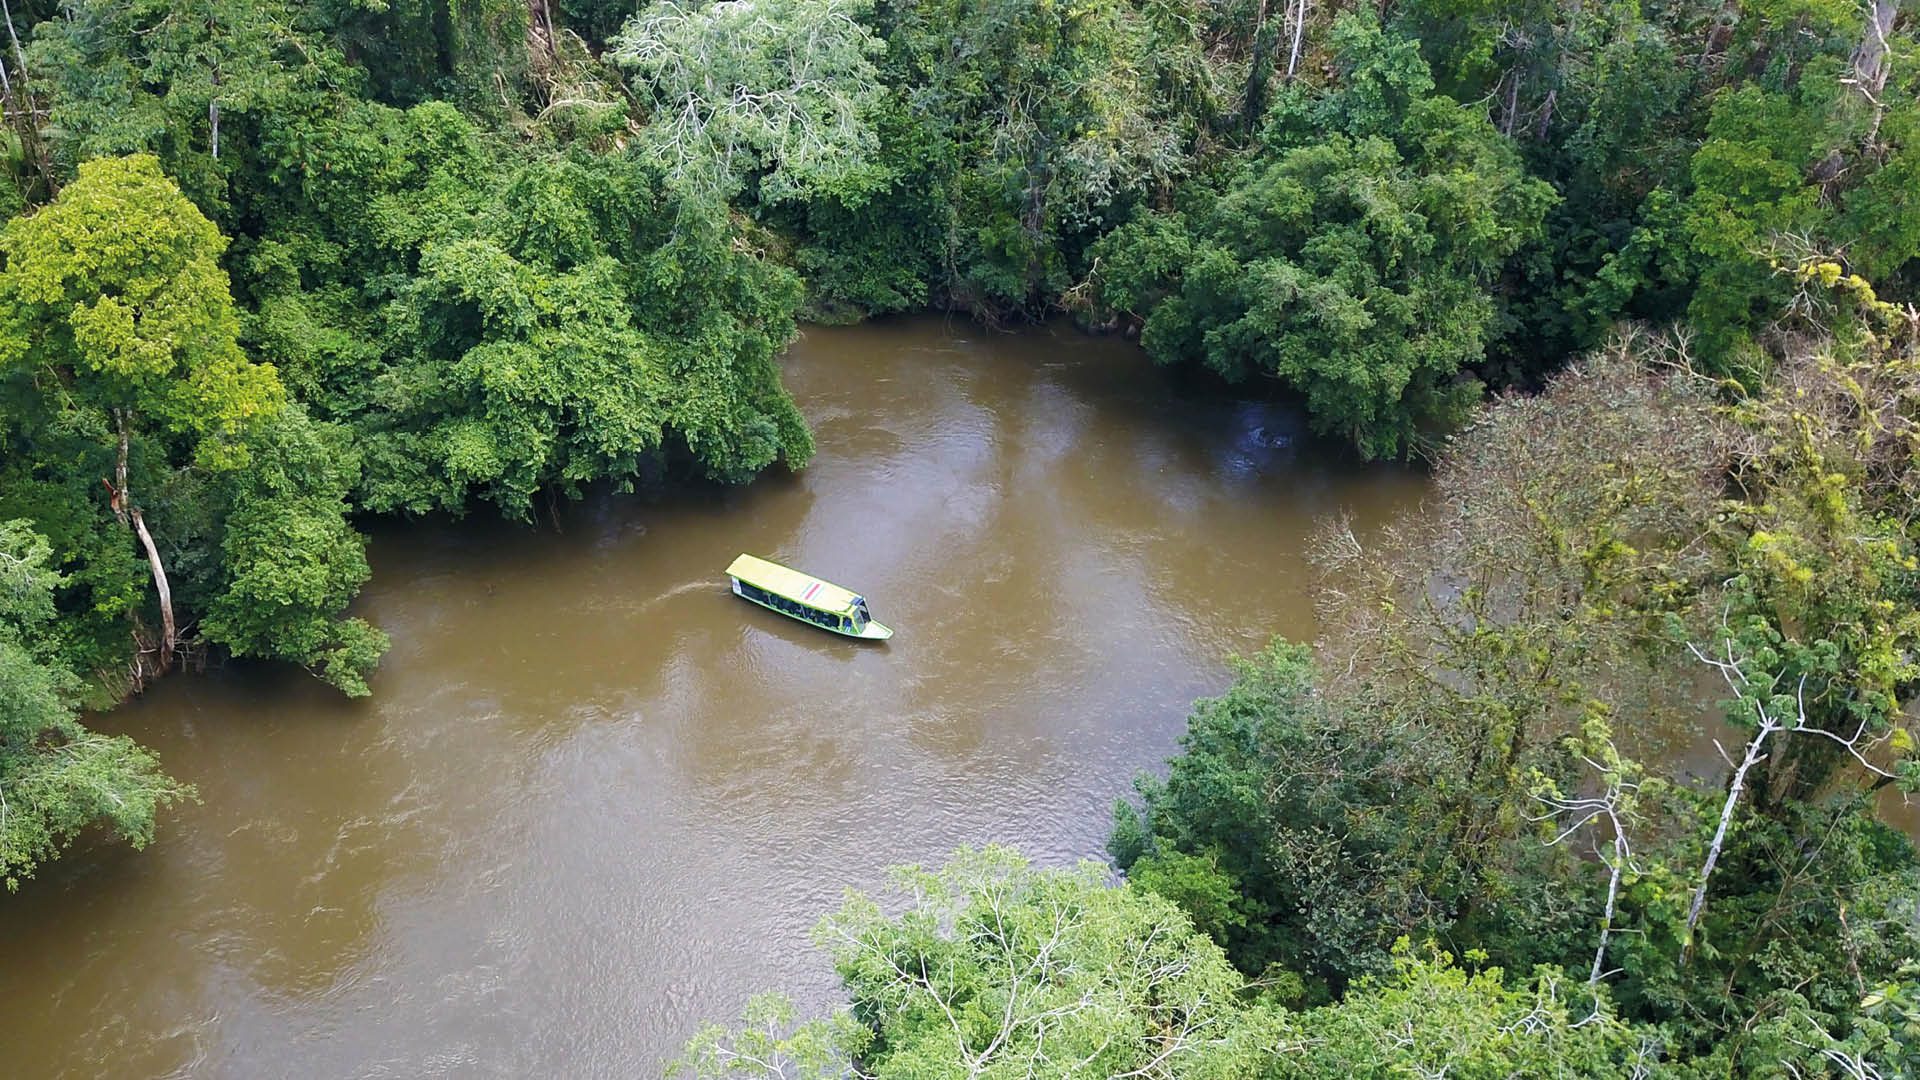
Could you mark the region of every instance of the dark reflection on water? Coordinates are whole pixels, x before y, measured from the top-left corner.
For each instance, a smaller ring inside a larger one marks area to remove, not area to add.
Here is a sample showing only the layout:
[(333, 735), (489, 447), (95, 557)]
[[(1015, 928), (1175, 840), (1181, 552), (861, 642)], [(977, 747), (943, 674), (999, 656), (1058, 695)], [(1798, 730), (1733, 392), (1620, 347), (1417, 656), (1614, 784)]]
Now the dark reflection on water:
[[(656, 497), (604, 497), (562, 511), (560, 533), (487, 522), (379, 527), (364, 612), (395, 637), (371, 701), (349, 704), (298, 672), (249, 666), (171, 682), (105, 722), (150, 743), (205, 801), (172, 816), (154, 849), (79, 853), (0, 905), (0, 1054), (7, 1076), (651, 1075), (703, 1019), (729, 1017), (753, 990), (779, 985), (828, 1000), (833, 976), (806, 933), (848, 885), (874, 887), (889, 863), (936, 860), (957, 844), (1010, 841), (1052, 865), (1100, 853), (1110, 802), (1173, 749), (1190, 698), (1224, 685), (1226, 655), (1256, 649), (1270, 633), (1311, 634), (1302, 540), (1331, 512), (1375, 523), (1419, 498), (1417, 476), (1332, 462), (1284, 408), (1181, 385), (1123, 343), (1048, 329), (1007, 337), (928, 318), (809, 333), (789, 357), (788, 381), (816, 428), (820, 456), (802, 475)], [(740, 550), (778, 558), (860, 590), (899, 637), (878, 648), (838, 639), (728, 597), (720, 573)]]

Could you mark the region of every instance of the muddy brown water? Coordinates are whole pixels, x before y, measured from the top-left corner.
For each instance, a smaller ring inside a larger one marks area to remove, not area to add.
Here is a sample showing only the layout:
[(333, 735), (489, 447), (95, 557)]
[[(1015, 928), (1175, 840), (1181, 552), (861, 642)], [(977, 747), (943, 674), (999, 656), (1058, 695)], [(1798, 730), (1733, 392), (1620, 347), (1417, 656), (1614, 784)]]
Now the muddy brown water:
[[(848, 887), (878, 887), (888, 864), (937, 861), (957, 845), (1005, 841), (1050, 866), (1101, 853), (1111, 801), (1173, 750), (1191, 699), (1226, 685), (1228, 655), (1256, 650), (1270, 634), (1311, 635), (1305, 538), (1337, 512), (1371, 524), (1416, 504), (1425, 483), (1409, 471), (1348, 465), (1309, 441), (1291, 410), (1177, 382), (1125, 343), (1052, 328), (1009, 336), (934, 318), (808, 332), (787, 358), (787, 379), (819, 439), (812, 467), (738, 488), (596, 498), (562, 511), (560, 533), (486, 521), (380, 526), (362, 610), (395, 640), (367, 702), (347, 702), (296, 670), (253, 665), (171, 680), (101, 723), (150, 744), (203, 801), (168, 815), (151, 849), (84, 848), (0, 903), (0, 1075), (11, 1077), (655, 1076), (703, 1020), (730, 1018), (754, 990), (783, 987), (811, 1004), (834, 1000), (835, 980), (807, 933)], [(898, 636), (884, 646), (845, 641), (730, 597), (721, 571), (742, 550), (773, 557), (861, 591)]]

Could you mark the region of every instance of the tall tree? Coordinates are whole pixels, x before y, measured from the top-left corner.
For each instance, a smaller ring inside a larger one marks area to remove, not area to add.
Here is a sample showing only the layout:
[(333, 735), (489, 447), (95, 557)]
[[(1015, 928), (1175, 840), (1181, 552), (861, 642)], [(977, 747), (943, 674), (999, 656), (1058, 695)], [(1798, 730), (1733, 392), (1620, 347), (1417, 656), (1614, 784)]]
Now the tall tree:
[(149, 562), (162, 624), (157, 646), (159, 671), (171, 665), (177, 629), (168, 575), (130, 476), (135, 452), (169, 458), (168, 440), (181, 440), (189, 458), (217, 471), (245, 464), (247, 431), (282, 407), (286, 396), (272, 367), (250, 363), (237, 344), (238, 323), (224, 270), (217, 261), (226, 244), (219, 232), (161, 171), (157, 158), (143, 155), (89, 162), (53, 203), (0, 229), (0, 367), (25, 373), (51, 411), (79, 409), (104, 417), (114, 445), (112, 476), (103, 478), (107, 509), (134, 532)]

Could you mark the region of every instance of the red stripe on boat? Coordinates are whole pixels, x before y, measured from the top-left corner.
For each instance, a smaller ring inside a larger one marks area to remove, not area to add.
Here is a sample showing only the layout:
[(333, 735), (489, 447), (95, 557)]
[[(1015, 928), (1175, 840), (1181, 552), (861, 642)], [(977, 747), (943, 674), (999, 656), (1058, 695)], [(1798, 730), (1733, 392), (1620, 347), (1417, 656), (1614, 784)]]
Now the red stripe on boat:
[(803, 600), (810, 600), (821, 586), (820, 582), (816, 581), (803, 595)]

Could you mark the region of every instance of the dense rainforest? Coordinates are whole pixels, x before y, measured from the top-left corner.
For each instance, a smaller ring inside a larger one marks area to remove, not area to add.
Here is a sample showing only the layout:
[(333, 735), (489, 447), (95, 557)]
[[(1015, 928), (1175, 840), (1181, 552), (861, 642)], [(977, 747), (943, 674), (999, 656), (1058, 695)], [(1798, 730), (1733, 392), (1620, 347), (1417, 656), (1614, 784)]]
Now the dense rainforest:
[[(1920, 61), (1911, 0), (1389, 1), (1377, 5), (1241, 0), (0, 0), (0, 874), (11, 889), (91, 827), (143, 845), (165, 806), (195, 796), (134, 741), (80, 722), (166, 673), (226, 656), (290, 661), (359, 696), (387, 639), (347, 609), (370, 574), (358, 522), (371, 515), (540, 515), (561, 499), (680, 477), (732, 482), (807, 463), (813, 443), (776, 366), (798, 324), (938, 308), (999, 326), (1069, 314), (1088, 329), (1136, 336), (1152, 358), (1297, 398), (1315, 430), (1365, 458), (1427, 459), (1436, 473), (1429, 512), (1375, 537), (1330, 524), (1316, 554), (1320, 634), (1244, 659), (1231, 689), (1194, 707), (1181, 756), (1117, 810), (1107, 870), (1035, 870), (1006, 850), (963, 851), (941, 870), (901, 869), (899, 899), (852, 898), (819, 926), (852, 1008), (806, 1021), (775, 996), (690, 1046), (686, 1066), (709, 1076), (1898, 1076), (1920, 1071), (1920, 868), (1912, 842), (1875, 812), (1920, 784), (1912, 731), (1920, 651)], [(1645, 732), (1676, 715), (1714, 737), (1723, 759), (1707, 776), (1669, 774)]]

